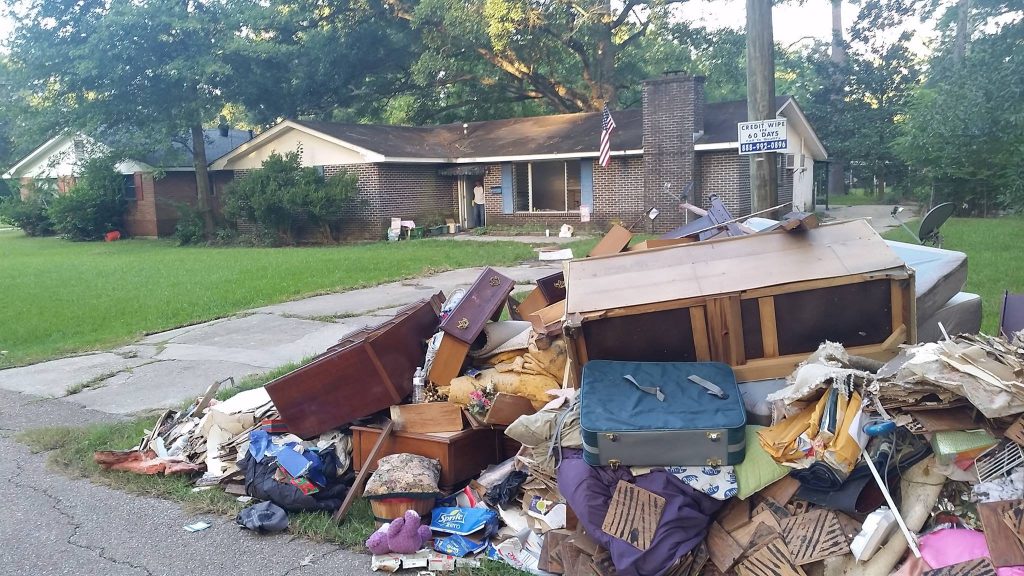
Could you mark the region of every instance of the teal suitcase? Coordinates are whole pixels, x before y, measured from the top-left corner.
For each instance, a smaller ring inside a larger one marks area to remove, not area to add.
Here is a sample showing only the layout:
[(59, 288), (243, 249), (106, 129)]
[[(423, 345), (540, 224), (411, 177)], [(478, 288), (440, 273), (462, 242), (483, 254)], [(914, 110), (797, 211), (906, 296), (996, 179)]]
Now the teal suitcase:
[(584, 460), (594, 466), (708, 466), (733, 465), (742, 462), (745, 454), (745, 432), (746, 416), (740, 392), (731, 368), (726, 364), (714, 362), (636, 362), (592, 360), (583, 367), (580, 406), (580, 422), (584, 447)]

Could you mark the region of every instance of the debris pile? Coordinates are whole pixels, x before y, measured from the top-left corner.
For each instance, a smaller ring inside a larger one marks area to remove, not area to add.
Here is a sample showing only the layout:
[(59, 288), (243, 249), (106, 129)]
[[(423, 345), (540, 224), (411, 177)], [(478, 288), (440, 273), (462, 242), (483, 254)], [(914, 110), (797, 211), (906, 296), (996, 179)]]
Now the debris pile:
[[(217, 404), (209, 393), (183, 413), (168, 412), (134, 451), (97, 454), (97, 459), (134, 472), (194, 473), (198, 486), (218, 485), (290, 510), (331, 510), (343, 522), (354, 497), (368, 498), (379, 529), (366, 540), (373, 570), (447, 571), (499, 561), (531, 574), (654, 576), (854, 574), (994, 574), (997, 568), (1024, 566), (1024, 332), (996, 338), (976, 333), (981, 318), (976, 296), (962, 293), (967, 260), (959, 253), (883, 241), (863, 220), (819, 225), (813, 215), (792, 213), (781, 222), (733, 219), (715, 198), (707, 211), (689, 207), (698, 219), (664, 236), (631, 245), (630, 231), (614, 226), (587, 258), (571, 260), (524, 295), (500, 272), (486, 267), (471, 286), (406, 306), (387, 322), (351, 334), (312, 362), (261, 387)], [(269, 524), (279, 530), (280, 519), (263, 510)], [(940, 336), (917, 343), (923, 333)]]

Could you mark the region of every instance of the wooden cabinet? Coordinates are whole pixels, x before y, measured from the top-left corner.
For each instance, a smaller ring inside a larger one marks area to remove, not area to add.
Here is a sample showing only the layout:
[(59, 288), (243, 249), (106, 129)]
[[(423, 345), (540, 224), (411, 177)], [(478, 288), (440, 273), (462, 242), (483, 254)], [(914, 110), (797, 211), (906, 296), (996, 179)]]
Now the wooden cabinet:
[(410, 453), (438, 460), (441, 465), (440, 488), (447, 492), (459, 484), (477, 476), (490, 465), (498, 463), (505, 449), (504, 436), (496, 429), (490, 427), (468, 428), (458, 432), (425, 434), (396, 431), (391, 433), (382, 446), (377, 458), (372, 462), (367, 462), (368, 455), (382, 430), (375, 427), (353, 426), (353, 464), (357, 471), (368, 465), (371, 471), (376, 469), (380, 457), (400, 453)]
[(440, 292), (431, 298), (408, 305), (399, 311), (394, 318), (374, 327), (357, 330), (311, 362), (266, 384), (267, 391), (291, 432), (303, 438), (310, 438), (399, 403), (411, 393), (414, 370), (423, 363), (426, 341), (436, 331), (444, 295)]
[(825, 340), (842, 343), (851, 354), (887, 359), (895, 355), (900, 344), (917, 341), (913, 272), (863, 220), (818, 227), (798, 236), (780, 232), (724, 239), (570, 262), (568, 267), (567, 330), (572, 339), (576, 367), (594, 359), (633, 361), (718, 361), (730, 364), (740, 381), (785, 377)]

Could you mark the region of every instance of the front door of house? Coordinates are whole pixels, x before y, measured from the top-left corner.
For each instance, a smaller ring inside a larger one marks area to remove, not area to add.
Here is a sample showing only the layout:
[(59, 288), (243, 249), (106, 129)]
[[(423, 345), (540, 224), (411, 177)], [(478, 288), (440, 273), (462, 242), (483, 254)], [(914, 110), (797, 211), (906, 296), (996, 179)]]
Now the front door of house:
[(460, 176), (458, 179), (458, 191), (457, 198), (459, 214), (459, 222), (463, 230), (469, 229), (474, 227), (475, 223), (473, 219), (473, 181), (471, 176)]

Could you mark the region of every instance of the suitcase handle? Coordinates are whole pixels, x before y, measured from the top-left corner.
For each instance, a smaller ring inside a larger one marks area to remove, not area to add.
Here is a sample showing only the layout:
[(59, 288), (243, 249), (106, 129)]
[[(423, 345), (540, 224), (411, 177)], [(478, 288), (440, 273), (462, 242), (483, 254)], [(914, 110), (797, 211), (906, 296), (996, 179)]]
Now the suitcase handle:
[(709, 395), (715, 396), (721, 399), (726, 399), (730, 396), (723, 391), (720, 387), (709, 381), (696, 375), (689, 375), (688, 380), (697, 384), (705, 389)]
[(623, 376), (623, 378), (634, 385), (640, 391), (656, 396), (659, 401), (663, 402), (665, 398), (659, 387), (650, 387), (642, 386), (630, 375), (628, 374)]

